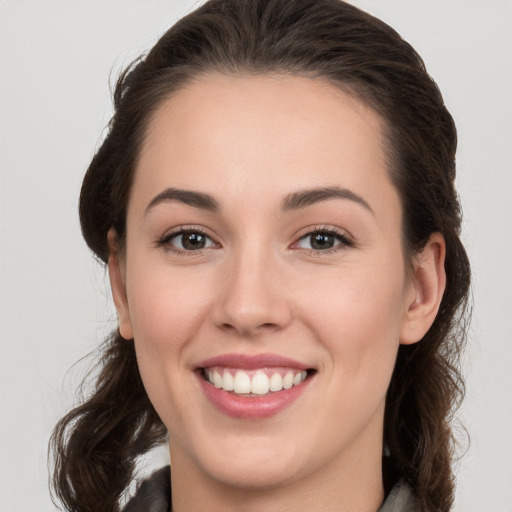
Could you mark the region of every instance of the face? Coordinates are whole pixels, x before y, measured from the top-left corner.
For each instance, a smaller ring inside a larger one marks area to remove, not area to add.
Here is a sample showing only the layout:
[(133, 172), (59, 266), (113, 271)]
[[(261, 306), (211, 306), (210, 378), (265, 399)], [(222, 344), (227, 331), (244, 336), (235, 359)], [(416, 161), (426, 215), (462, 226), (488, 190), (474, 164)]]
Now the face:
[(317, 80), (290, 76), (234, 77), (208, 76), (194, 82), (167, 100), (152, 117), (140, 157), (128, 206), (126, 244), (120, 257), (114, 251), (109, 265), (122, 336), (134, 339), (141, 375), (149, 397), (169, 431), (172, 468), (239, 487), (278, 487), (330, 471), (338, 473), (350, 465), (353, 476), (380, 462), (385, 397), (400, 342), (412, 341), (410, 314), (419, 295), (413, 278), (407, 277), (401, 246), (401, 204), (387, 173), (382, 124), (377, 114), (333, 86)]

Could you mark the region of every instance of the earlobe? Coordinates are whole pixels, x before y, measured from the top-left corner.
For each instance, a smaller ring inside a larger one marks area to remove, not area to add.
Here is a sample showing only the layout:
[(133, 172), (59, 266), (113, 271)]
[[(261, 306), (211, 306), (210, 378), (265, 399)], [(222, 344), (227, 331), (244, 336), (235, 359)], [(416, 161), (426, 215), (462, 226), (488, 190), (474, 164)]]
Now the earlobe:
[(412, 344), (421, 340), (433, 323), (438, 312), (446, 284), (446, 275), (444, 266), (446, 245), (444, 238), (440, 233), (433, 233), (424, 248), (415, 258), (412, 279), (412, 292), (408, 295), (404, 313), (404, 318), (400, 335), (400, 344)]
[(113, 298), (119, 321), (119, 330), (122, 337), (127, 340), (133, 339), (133, 332), (127, 298), (124, 274), (118, 248), (117, 234), (112, 228), (108, 233), (109, 252), (108, 267)]

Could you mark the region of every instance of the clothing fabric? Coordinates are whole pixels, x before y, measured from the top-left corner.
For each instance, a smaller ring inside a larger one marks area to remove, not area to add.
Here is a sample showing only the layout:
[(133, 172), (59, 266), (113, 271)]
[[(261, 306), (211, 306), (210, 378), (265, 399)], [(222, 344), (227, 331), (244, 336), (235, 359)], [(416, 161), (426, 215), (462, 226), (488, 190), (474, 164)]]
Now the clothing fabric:
[[(149, 478), (142, 482), (135, 496), (131, 499), (123, 510), (123, 512), (170, 512), (171, 508), (170, 466), (167, 466), (153, 473)], [(416, 512), (418, 509), (415, 503), (415, 499), (411, 487), (401, 478), (393, 487), (382, 505), (377, 512)]]
[(400, 479), (391, 490), (386, 499), (377, 512), (416, 512), (419, 510), (417, 506), (415, 497), (409, 484), (404, 479)]

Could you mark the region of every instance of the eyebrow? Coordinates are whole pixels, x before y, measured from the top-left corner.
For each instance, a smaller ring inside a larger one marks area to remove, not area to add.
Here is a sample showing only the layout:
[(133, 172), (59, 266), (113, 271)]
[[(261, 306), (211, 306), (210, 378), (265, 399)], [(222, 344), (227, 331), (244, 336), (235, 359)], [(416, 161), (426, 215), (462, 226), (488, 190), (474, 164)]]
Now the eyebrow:
[(194, 191), (175, 188), (168, 188), (156, 196), (155, 196), (148, 205), (145, 210), (145, 214), (147, 214), (149, 210), (162, 203), (176, 201), (198, 208), (214, 212), (220, 211), (220, 203), (211, 195), (206, 193)]
[(353, 201), (362, 206), (373, 214), (375, 214), (367, 201), (357, 194), (346, 188), (335, 186), (331, 186), (329, 187), (325, 187), (301, 190), (287, 195), (284, 199), (281, 206), (281, 210), (285, 212), (304, 208), (311, 205), (324, 201), (332, 199), (345, 199)]
[[(283, 200), (281, 204), (281, 211), (285, 212), (302, 209), (317, 203), (332, 199), (346, 199), (357, 203), (362, 206), (373, 214), (374, 212), (368, 203), (359, 195), (344, 187), (331, 186), (302, 190), (288, 194)], [(167, 188), (152, 199), (145, 210), (145, 214), (150, 210), (159, 204), (167, 202), (176, 201), (198, 208), (213, 212), (217, 212), (221, 210), (220, 203), (211, 195), (207, 193), (175, 188)]]

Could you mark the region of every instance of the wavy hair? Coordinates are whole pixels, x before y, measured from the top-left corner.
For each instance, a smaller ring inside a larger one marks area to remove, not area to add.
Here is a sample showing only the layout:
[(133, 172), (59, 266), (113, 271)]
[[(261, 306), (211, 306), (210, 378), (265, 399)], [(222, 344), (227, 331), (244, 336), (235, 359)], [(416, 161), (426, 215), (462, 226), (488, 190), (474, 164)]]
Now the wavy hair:
[[(127, 203), (140, 149), (153, 113), (170, 95), (203, 74), (213, 72), (231, 76), (243, 74), (287, 73), (326, 80), (373, 108), (384, 120), (389, 174), (400, 195), (403, 212), (402, 237), (406, 262), (422, 249), (432, 233), (439, 232), (445, 237), (447, 284), (438, 315), (429, 331), (419, 343), (400, 347), (386, 402), (384, 440), (393, 467), (411, 484), (422, 512), (445, 512), (451, 509), (454, 487), (452, 465), (453, 453), (452, 416), (465, 391), (458, 363), (465, 340), (470, 268), (460, 237), (461, 211), (454, 185), (455, 171), (456, 129), (439, 90), (416, 51), (389, 26), (357, 8), (339, 0), (210, 0), (172, 26), (148, 53), (130, 65), (119, 77), (114, 94), (114, 112), (107, 134), (86, 172), (81, 192), (79, 209), (83, 236), (96, 257), (106, 264), (109, 256), (107, 232), (114, 227), (122, 244), (125, 233)], [(118, 512), (120, 497), (133, 478), (137, 457), (165, 440), (166, 429), (148, 399), (138, 371), (133, 342), (122, 339), (117, 331), (103, 345), (92, 393), (56, 424), (50, 445), (54, 463), (53, 492), (71, 512)]]

